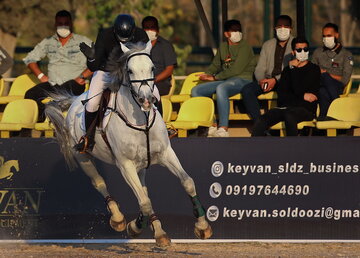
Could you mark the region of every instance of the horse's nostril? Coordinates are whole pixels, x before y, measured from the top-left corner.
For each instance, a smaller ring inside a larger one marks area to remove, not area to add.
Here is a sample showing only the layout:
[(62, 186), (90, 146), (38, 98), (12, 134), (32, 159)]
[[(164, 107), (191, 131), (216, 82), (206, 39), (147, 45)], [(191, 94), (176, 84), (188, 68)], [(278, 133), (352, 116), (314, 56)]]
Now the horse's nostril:
[(143, 98), (139, 98), (139, 102), (142, 103), (143, 103), (145, 99)]

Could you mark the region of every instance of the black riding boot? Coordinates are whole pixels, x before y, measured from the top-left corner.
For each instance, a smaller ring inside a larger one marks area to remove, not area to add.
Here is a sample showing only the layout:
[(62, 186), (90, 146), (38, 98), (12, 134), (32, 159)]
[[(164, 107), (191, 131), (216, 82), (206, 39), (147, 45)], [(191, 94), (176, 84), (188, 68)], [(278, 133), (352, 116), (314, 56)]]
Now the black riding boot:
[(85, 153), (87, 151), (92, 151), (93, 148), (95, 144), (94, 137), (95, 137), (96, 125), (96, 120), (98, 112), (98, 111), (93, 112), (89, 112), (85, 110), (85, 122), (86, 134), (80, 138), (78, 145), (77, 143), (74, 147), (74, 148), (81, 153)]

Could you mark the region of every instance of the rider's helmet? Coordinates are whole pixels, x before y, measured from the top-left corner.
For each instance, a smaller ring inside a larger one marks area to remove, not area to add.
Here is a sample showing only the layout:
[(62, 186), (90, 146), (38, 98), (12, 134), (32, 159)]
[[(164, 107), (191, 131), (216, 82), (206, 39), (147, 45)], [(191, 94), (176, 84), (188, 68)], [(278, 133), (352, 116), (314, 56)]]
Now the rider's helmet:
[(125, 43), (129, 41), (133, 38), (135, 30), (135, 22), (132, 16), (127, 14), (121, 14), (116, 17), (116, 18), (114, 22), (114, 32), (116, 37), (120, 42)]

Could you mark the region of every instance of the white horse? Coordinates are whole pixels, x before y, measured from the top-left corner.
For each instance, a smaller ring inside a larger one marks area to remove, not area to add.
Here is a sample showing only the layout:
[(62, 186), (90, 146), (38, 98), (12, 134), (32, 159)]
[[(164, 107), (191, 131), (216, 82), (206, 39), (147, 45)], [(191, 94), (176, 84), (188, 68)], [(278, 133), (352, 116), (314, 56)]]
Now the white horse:
[[(109, 86), (113, 91), (117, 92), (112, 105), (106, 127), (98, 129), (95, 136), (95, 146), (91, 153), (79, 154), (72, 148), (84, 133), (83, 121), (84, 117), (84, 107), (82, 103), (88, 97), (86, 92), (77, 98), (62, 94), (53, 95), (54, 101), (47, 105), (46, 113), (55, 127), (57, 139), (67, 162), (71, 166), (78, 164), (91, 179), (93, 185), (103, 196), (106, 200), (108, 209), (111, 213), (110, 224), (115, 231), (123, 231), (126, 227), (129, 237), (137, 237), (147, 225), (151, 225), (157, 245), (162, 246), (169, 245), (171, 241), (162, 227), (161, 223), (155, 214), (150, 201), (145, 183), (145, 170), (149, 165), (158, 164), (165, 166), (178, 178), (192, 201), (194, 214), (197, 219), (194, 232), (198, 238), (206, 239), (212, 236), (212, 229), (205, 217), (205, 212), (198, 198), (193, 180), (184, 170), (172, 148), (169, 141), (166, 127), (159, 112), (152, 106), (155, 99), (153, 94), (154, 86), (153, 64), (149, 56), (151, 45), (150, 40), (145, 46), (135, 45), (129, 50), (124, 44), (120, 46), (124, 53), (119, 59), (115, 51), (112, 55), (112, 71)], [(103, 161), (117, 166), (125, 180), (134, 192), (140, 207), (140, 213), (138, 217), (126, 225), (124, 216), (119, 209), (117, 202), (110, 196), (104, 180), (100, 175), (92, 161), (91, 156), (95, 157)], [(65, 120), (60, 110), (71, 104)], [(108, 141), (108, 145), (102, 136), (100, 131), (105, 132)]]

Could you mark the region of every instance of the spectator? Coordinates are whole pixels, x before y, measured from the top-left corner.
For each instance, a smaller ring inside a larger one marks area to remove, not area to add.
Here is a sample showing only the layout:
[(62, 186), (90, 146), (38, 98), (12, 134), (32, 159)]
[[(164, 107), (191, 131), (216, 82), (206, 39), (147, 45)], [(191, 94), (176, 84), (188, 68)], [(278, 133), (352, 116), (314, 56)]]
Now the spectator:
[(1, 75), (5, 73), (7, 70), (11, 68), (13, 64), (13, 60), (8, 53), (7, 53), (5, 49), (3, 49), (0, 45), (0, 77), (1, 79)]
[[(55, 20), (55, 25), (56, 33), (38, 43), (35, 47), (23, 60), (25, 63), (41, 82), (41, 83), (28, 90), (24, 98), (36, 100), (39, 110), (39, 121), (45, 120), (44, 111), (44, 105), (41, 101), (48, 96), (48, 92), (53, 92), (58, 89), (64, 89), (76, 95), (83, 93), (85, 88), (85, 79), (93, 73), (86, 68), (86, 58), (81, 52), (79, 46), (80, 41), (91, 45), (91, 40), (84, 36), (73, 33), (72, 18), (70, 12), (63, 10), (56, 13)], [(47, 56), (49, 60), (48, 69), (48, 76), (41, 71), (37, 62)]]
[(292, 19), (287, 15), (280, 15), (275, 22), (275, 31), (276, 37), (265, 42), (262, 47), (257, 65), (255, 69), (255, 75), (256, 81), (253, 82), (245, 86), (241, 92), (244, 105), (247, 111), (254, 122), (260, 117), (260, 106), (257, 97), (264, 93), (276, 90), (278, 81), (280, 80), (282, 70), (286, 67), (291, 59), (291, 42), (294, 38), (291, 36), (292, 26)]
[(297, 123), (314, 119), (317, 106), (318, 92), (320, 85), (320, 67), (308, 61), (309, 49), (309, 45), (306, 39), (301, 37), (297, 37), (291, 42), (292, 49), (292, 53), (295, 57), (282, 72), (278, 87), (278, 107), (270, 110), (266, 113), (256, 120), (253, 130), (252, 136), (264, 136), (268, 128), (281, 121), (285, 121), (286, 135), (289, 136), (296, 136), (298, 132), (297, 129)]
[(153, 62), (155, 66), (155, 72), (154, 70), (155, 78), (155, 82), (159, 90), (161, 96), (168, 94), (171, 86), (171, 77), (175, 66), (177, 65), (176, 54), (172, 45), (170, 42), (159, 35), (159, 28), (158, 21), (155, 17), (151, 16), (146, 16), (142, 21), (142, 28), (144, 29), (152, 43), (151, 57)]
[(320, 114), (318, 120), (324, 120), (331, 102), (339, 96), (343, 91), (344, 87), (349, 81), (352, 73), (353, 65), (353, 59), (352, 54), (341, 45), (339, 38), (338, 25), (331, 23), (327, 23), (322, 30), (324, 46), (316, 49), (313, 54), (312, 58), (312, 62), (320, 66), (321, 70), (321, 86), (319, 92), (319, 98)]
[(109, 73), (107, 65), (110, 54), (115, 50), (121, 54), (123, 53), (120, 47), (120, 43), (124, 44), (141, 42), (146, 43), (150, 40), (145, 32), (145, 31), (135, 25), (135, 22), (132, 16), (127, 14), (119, 14), (114, 21), (114, 25), (99, 32), (95, 44), (90, 47), (84, 43), (79, 44), (81, 50), (87, 58), (87, 65), (91, 71), (95, 72), (90, 84), (90, 87), (88, 95), (88, 101), (85, 107), (85, 120), (86, 134), (82, 136), (78, 144), (76, 144), (75, 149), (82, 153), (92, 150), (95, 144), (94, 139), (96, 126), (92, 126), (97, 117), (100, 102), (102, 94), (106, 87), (106, 83)]
[(209, 128), (208, 137), (229, 137), (228, 128), (229, 106), (229, 97), (230, 97), (240, 92), (243, 86), (251, 82), (256, 62), (253, 51), (246, 41), (242, 39), (242, 28), (240, 22), (237, 20), (229, 20), (224, 23), (224, 34), (227, 39), (226, 42), (222, 42), (206, 74), (200, 74), (200, 80), (209, 81), (193, 88), (191, 94), (193, 97), (202, 96), (210, 97), (216, 92), (217, 105), (219, 116), (219, 129), (216, 124)]

